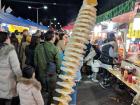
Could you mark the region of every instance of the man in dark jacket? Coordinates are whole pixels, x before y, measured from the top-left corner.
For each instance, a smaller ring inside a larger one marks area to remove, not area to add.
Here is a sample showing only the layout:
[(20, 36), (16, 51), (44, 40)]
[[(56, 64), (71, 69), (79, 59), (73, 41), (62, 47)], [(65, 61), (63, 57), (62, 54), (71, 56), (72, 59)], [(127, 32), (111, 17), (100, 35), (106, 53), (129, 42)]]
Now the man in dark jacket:
[[(54, 44), (55, 40), (55, 36), (53, 31), (47, 31), (49, 32), (45, 33), (45, 42), (46, 43), (40, 44), (36, 47), (34, 59), (35, 66), (39, 68), (40, 75), (41, 79), (40, 77), (43, 87), (44, 88), (46, 88), (46, 84), (47, 84), (48, 92), (49, 93), (48, 96), (48, 104), (46, 105), (50, 105), (52, 102), (53, 95), (55, 90), (56, 84), (57, 76), (60, 72), (60, 68), (61, 62), (59, 51), (55, 45)], [(56, 66), (56, 69), (55, 73), (50, 73), (48, 65), (50, 62), (54, 62)]]

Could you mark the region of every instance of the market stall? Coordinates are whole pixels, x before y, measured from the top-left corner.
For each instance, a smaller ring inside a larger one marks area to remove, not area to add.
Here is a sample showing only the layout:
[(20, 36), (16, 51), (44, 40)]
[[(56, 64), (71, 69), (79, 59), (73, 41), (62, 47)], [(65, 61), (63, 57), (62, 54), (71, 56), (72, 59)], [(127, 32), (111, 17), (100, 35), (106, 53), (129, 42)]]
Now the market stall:
[[(25, 29), (32, 31), (32, 29), (34, 29), (36, 28), (35, 32), (37, 30), (39, 30), (43, 31), (48, 30), (48, 27), (46, 26), (40, 25), (32, 21), (23, 19), (23, 18), (18, 17), (20, 18), (18, 18), (8, 13), (6, 13), (0, 12), (0, 16), (1, 30), (5, 31), (14, 32), (15, 30), (19, 30), (17, 31), (21, 32)], [(34, 28), (32, 27), (36, 27)]]
[(120, 61), (121, 65), (118, 69), (114, 68), (114, 70), (110, 69), (108, 69), (109, 72), (118, 79), (122, 82), (127, 86), (137, 93), (139, 93), (140, 91), (140, 25), (139, 27), (140, 19), (139, 11), (140, 9), (140, 3), (138, 2), (135, 3), (135, 0), (129, 0), (124, 3), (113, 9), (112, 10), (105, 13), (97, 18), (97, 26), (95, 27), (94, 36), (97, 37), (98, 35), (98, 39), (102, 39), (107, 36), (105, 34), (109, 32), (114, 32), (116, 35), (119, 48), (118, 51), (119, 63)]

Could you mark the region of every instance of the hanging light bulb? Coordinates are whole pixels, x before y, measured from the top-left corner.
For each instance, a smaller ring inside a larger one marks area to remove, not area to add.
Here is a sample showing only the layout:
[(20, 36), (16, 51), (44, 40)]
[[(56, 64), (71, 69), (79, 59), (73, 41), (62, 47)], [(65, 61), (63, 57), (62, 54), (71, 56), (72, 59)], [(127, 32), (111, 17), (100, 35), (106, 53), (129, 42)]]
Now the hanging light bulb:
[(140, 30), (140, 24), (139, 26), (140, 22), (140, 2), (138, 5), (137, 13), (134, 18), (133, 27), (134, 30)]

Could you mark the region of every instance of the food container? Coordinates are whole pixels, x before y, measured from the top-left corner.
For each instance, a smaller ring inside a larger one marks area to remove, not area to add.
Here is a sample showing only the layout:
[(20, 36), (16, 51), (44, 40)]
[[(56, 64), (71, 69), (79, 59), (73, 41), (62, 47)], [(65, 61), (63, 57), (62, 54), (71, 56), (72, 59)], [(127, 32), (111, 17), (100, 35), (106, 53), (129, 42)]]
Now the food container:
[(127, 78), (128, 82), (131, 83), (133, 82), (132, 78), (132, 74), (129, 74)]
[(134, 84), (138, 83), (137, 82), (137, 77), (136, 76), (132, 76), (133, 85)]
[(126, 69), (124, 72), (124, 80), (127, 81), (128, 77), (128, 71)]
[(120, 67), (122, 68), (120, 68), (121, 74), (123, 77), (124, 75), (125, 68)]

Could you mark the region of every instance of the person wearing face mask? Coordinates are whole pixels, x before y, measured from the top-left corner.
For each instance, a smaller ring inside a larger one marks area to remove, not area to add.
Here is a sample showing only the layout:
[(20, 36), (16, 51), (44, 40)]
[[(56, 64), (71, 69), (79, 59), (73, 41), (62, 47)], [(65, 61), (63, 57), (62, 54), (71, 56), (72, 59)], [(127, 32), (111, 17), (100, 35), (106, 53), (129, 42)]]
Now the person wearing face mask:
[(40, 76), (40, 81), (44, 90), (47, 89), (48, 91), (48, 101), (47, 105), (50, 105), (52, 103), (54, 92), (55, 94), (55, 89), (56, 85), (57, 75), (60, 74), (60, 70), (61, 60), (58, 48), (54, 45), (55, 40), (55, 36), (54, 31), (50, 31), (50, 29), (48, 32), (44, 34), (45, 38), (45, 42), (43, 44), (39, 44), (36, 48), (35, 51), (34, 62), (36, 67), (38, 67), (40, 74), (39, 72)]
[(22, 71), (21, 73), (20, 65), (17, 54), (13, 45), (10, 44), (10, 41), (9, 34), (5, 32), (0, 32), (0, 105), (6, 105), (10, 103), (12, 104), (10, 105), (18, 105), (19, 103), (18, 101), (16, 87), (18, 77), (19, 79), (22, 75)]

